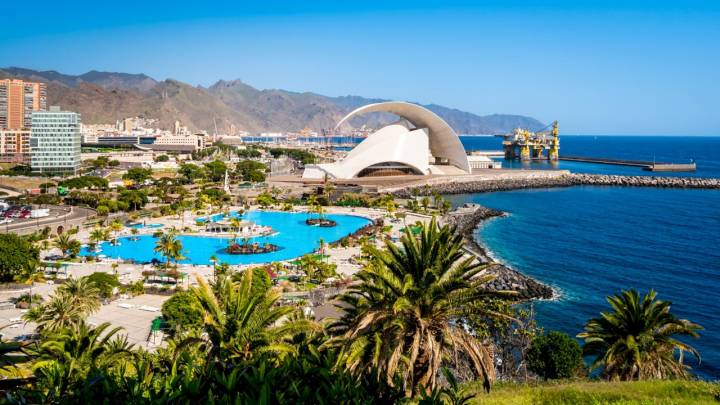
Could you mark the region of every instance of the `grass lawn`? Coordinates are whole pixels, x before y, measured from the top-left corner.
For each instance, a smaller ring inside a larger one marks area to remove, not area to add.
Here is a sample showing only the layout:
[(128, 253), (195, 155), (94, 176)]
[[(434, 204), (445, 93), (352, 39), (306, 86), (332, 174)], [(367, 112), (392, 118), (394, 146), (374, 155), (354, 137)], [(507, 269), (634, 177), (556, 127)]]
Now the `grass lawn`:
[(478, 393), (473, 402), (477, 404), (508, 404), (519, 405), (530, 404), (534, 405), (545, 404), (559, 405), (564, 404), (621, 404), (625, 405), (636, 404), (671, 404), (675, 405), (706, 404), (720, 404), (720, 384), (692, 381), (653, 381), (631, 382), (592, 382), (582, 381), (576, 382), (544, 383), (523, 385), (517, 384), (499, 384), (494, 386), (490, 394), (485, 394), (480, 385), (469, 387)]

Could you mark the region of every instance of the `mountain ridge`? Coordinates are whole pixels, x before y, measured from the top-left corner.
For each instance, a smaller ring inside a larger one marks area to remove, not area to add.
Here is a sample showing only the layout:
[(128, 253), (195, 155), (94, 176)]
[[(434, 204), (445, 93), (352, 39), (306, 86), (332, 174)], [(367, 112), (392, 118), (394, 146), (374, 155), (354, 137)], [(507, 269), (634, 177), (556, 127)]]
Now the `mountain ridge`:
[[(63, 74), (54, 70), (42, 71), (16, 67), (0, 68), (0, 78), (20, 78), (48, 83), (48, 105), (56, 105), (82, 113), (83, 122), (90, 124), (109, 123), (128, 116), (141, 116), (158, 119), (161, 127), (168, 128), (177, 119), (194, 130), (205, 130), (212, 133), (217, 125), (219, 132), (228, 132), (231, 127), (252, 132), (275, 131), (296, 131), (305, 127), (314, 129), (331, 128), (347, 113), (363, 105), (390, 100), (353, 95), (339, 96), (327, 96), (311, 92), (297, 92), (280, 89), (258, 89), (238, 79), (217, 81), (209, 87), (195, 86), (170, 78), (159, 81), (142, 73), (103, 72), (94, 70), (78, 75)], [(506, 132), (517, 126), (535, 130), (546, 126), (536, 119), (520, 115), (506, 114), (479, 115), (440, 105), (418, 103), (434, 112), (447, 121), (459, 134), (488, 134)], [(397, 119), (394, 115), (385, 113), (372, 113), (352, 119), (351, 124), (356, 127), (364, 126), (377, 127)]]

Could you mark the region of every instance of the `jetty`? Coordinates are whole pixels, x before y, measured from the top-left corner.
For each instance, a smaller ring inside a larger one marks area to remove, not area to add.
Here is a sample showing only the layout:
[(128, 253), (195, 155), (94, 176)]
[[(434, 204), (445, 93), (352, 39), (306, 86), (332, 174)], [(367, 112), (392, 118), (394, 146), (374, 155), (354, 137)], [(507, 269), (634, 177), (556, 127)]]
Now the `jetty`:
[(648, 161), (602, 158), (577, 156), (560, 156), (558, 160), (565, 161), (569, 161), (600, 164), (615, 165), (641, 167), (643, 170), (661, 172), (692, 172), (696, 170), (696, 165), (694, 162), (685, 164), (681, 163), (654, 162)]

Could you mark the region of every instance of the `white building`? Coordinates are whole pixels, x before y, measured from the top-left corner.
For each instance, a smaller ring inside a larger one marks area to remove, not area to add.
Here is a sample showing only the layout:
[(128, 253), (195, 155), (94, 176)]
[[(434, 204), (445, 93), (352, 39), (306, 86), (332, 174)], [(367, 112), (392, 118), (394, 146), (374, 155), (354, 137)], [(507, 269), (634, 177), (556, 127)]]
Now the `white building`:
[(31, 167), (34, 172), (51, 173), (69, 173), (76, 174), (80, 168), (81, 160), (81, 119), (80, 114), (74, 112), (62, 111), (57, 106), (53, 106), (47, 111), (37, 111), (32, 113), (32, 124), (30, 140), (31, 160)]
[(420, 175), (441, 174), (452, 175), (467, 174), (471, 172), (471, 167), (465, 150), (457, 135), (447, 123), (431, 111), (418, 105), (405, 102), (383, 102), (360, 107), (349, 114), (338, 123), (337, 129), (357, 115), (372, 112), (387, 112), (395, 114), (402, 119), (398, 122), (384, 127), (370, 135), (353, 149), (343, 160), (329, 164), (307, 165), (302, 178), (317, 179), (327, 178), (334, 179), (347, 179), (370, 176), (404, 175), (411, 174)]
[(184, 135), (164, 134), (155, 139), (153, 146), (160, 146), (160, 147), (152, 149), (163, 150), (162, 146), (168, 146), (187, 147), (190, 151), (194, 150), (205, 149), (205, 136), (201, 134), (188, 134)]

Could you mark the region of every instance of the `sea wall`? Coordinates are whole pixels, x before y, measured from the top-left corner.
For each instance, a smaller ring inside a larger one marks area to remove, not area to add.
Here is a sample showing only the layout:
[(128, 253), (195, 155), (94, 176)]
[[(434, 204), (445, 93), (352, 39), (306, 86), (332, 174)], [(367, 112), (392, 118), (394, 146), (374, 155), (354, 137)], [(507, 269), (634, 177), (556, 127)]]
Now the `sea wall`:
[(486, 177), (479, 177), (475, 179), (469, 176), (456, 179), (450, 177), (433, 179), (433, 181), (423, 184), (414, 184), (383, 190), (402, 197), (408, 197), (413, 194), (426, 195), (435, 192), (442, 194), (457, 194), (487, 192), (534, 188), (559, 187), (579, 186), (583, 185), (670, 188), (716, 189), (720, 189), (720, 179), (716, 178), (681, 177), (633, 176), (563, 173), (555, 176), (543, 176), (529, 173), (525, 176), (516, 174), (505, 176), (501, 174), (490, 178)]
[(495, 263), (489, 256), (485, 248), (477, 242), (474, 236), (475, 230), (482, 221), (495, 217), (504, 216), (504, 212), (475, 204), (467, 204), (449, 213), (442, 219), (443, 223), (456, 227), (456, 231), (464, 237), (466, 250), (477, 257), (482, 263), (493, 263), (486, 271), (496, 277), (488, 283), (488, 287), (493, 290), (504, 291), (515, 291), (519, 300), (539, 299), (552, 299), (554, 295), (552, 288), (500, 263)]

